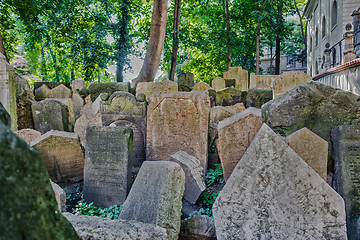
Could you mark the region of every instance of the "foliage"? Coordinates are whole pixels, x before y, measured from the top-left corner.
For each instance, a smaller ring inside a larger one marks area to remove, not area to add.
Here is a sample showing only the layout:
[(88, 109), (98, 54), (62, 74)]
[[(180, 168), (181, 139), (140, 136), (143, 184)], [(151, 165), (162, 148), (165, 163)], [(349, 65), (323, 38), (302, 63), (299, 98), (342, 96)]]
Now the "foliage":
[(183, 219), (186, 220), (187, 220), (193, 217), (201, 215), (206, 215), (212, 218), (213, 218), (213, 214), (211, 209), (209, 208), (200, 208), (200, 209), (191, 213), (188, 218)]
[(204, 192), (198, 201), (200, 203), (203, 205), (211, 208), (220, 192), (220, 191), (212, 193)]
[(102, 208), (94, 206), (93, 203), (88, 203), (83, 200), (82, 200), (80, 201), (79, 201), (74, 212), (77, 216), (78, 215), (99, 216), (100, 217), (112, 219), (116, 219), (118, 218), (121, 211), (123, 205), (119, 206), (115, 205), (107, 208)]
[(66, 198), (67, 198), (68, 201), (72, 201), (77, 200), (82, 198), (82, 193), (79, 186), (78, 188), (77, 186), (76, 192), (72, 194), (68, 194)]
[(220, 164), (215, 164), (216, 169), (209, 169), (206, 174), (205, 177), (205, 182), (208, 187), (212, 185), (217, 182), (223, 183), (223, 170)]

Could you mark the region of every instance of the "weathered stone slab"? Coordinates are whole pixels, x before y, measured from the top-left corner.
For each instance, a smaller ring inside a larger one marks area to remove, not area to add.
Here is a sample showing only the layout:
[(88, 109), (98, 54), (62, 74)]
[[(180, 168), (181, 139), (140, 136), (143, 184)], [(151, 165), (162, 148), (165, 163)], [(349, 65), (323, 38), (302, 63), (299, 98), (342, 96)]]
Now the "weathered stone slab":
[(83, 215), (79, 216), (69, 213), (63, 213), (63, 214), (71, 224), (72, 224), (81, 240), (113, 240), (117, 239), (126, 240), (132, 240), (136, 239), (141, 240), (165, 240), (169, 239), (164, 228), (151, 224), (142, 223), (134, 221), (118, 220), (114, 220), (93, 216), (85, 216)]
[[(209, 96), (212, 102), (211, 101), (211, 106), (229, 106), (234, 105), (238, 103), (245, 103), (247, 95), (247, 91), (243, 91), (233, 88), (229, 87), (216, 92), (214, 91), (207, 91), (209, 92)], [(210, 95), (214, 95), (213, 97)]]
[(248, 71), (243, 69), (241, 68), (243, 67), (230, 67), (228, 71), (224, 72), (224, 79), (235, 79), (235, 88), (243, 91), (247, 91), (248, 89)]
[(328, 142), (323, 139), (308, 129), (307, 128), (303, 128), (299, 130), (286, 137), (286, 141), (289, 146), (311, 167), (327, 182), (327, 172), (328, 150)]
[(60, 102), (66, 105), (66, 109), (68, 114), (68, 130), (69, 132), (73, 131), (73, 128), (75, 123), (75, 119), (74, 104), (72, 98), (53, 98), (50, 100), (55, 100)]
[(228, 180), (235, 167), (242, 157), (250, 145), (256, 134), (260, 128), (262, 124), (261, 113), (260, 109), (253, 108), (249, 108), (233, 116), (222, 121), (218, 125), (218, 133), (217, 148), (223, 170), (225, 180)]
[(192, 89), (189, 87), (185, 85), (178, 85), (178, 91), (181, 92), (191, 92)]
[(185, 185), (184, 198), (191, 203), (195, 204), (199, 197), (206, 188), (204, 181), (204, 171), (200, 164), (199, 160), (183, 151), (180, 151), (170, 156), (172, 157), (170, 160), (177, 163), (181, 166), (185, 173)]
[(280, 95), (300, 84), (311, 80), (312, 78), (308, 75), (305, 73), (301, 71), (288, 71), (290, 72), (285, 72), (281, 75), (274, 79), (272, 87), (273, 89), (273, 97), (274, 99), (278, 97)]
[(266, 85), (270, 87), (270, 91), (274, 80), (278, 77), (280, 76), (278, 75), (255, 75), (255, 73), (251, 73), (250, 76), (250, 87), (248, 88), (254, 88), (258, 85)]
[(10, 127), (11, 127), (11, 121), (9, 113), (6, 111), (1, 102), (0, 103), (0, 122), (2, 122), (5, 126)]
[(86, 88), (86, 84), (84, 80), (73, 80), (72, 83), (72, 91), (75, 92), (77, 91), (75, 90), (83, 90), (81, 89)]
[(209, 131), (208, 136), (209, 134), (208, 141), (208, 149), (212, 149), (211, 148), (213, 145), (218, 134), (217, 125), (217, 124), (211, 121), (209, 123)]
[(71, 98), (72, 94), (72, 91), (67, 87), (62, 84), (50, 90), (50, 93), (49, 98), (55, 98), (59, 99), (64, 98)]
[[(1, 159), (0, 182), (1, 189), (0, 200), (1, 211), (0, 216), (0, 223), (1, 239), (40, 239), (38, 240), (52, 239), (67, 240), (78, 239), (75, 231), (58, 210), (58, 207), (49, 181), (49, 177), (39, 153), (29, 146), (0, 121), (0, 153)], [(0, 107), (0, 112), (5, 111), (4, 108)]]
[(60, 85), (63, 85), (70, 89), (71, 89), (70, 83), (62, 82), (35, 82), (34, 85), (34, 90), (38, 89), (39, 88), (43, 86), (41, 85), (46, 85), (50, 90)]
[(222, 89), (226, 88), (226, 86), (225, 79), (218, 77), (217, 77), (213, 79), (211, 83), (211, 87), (217, 91), (221, 90)]
[(34, 127), (32, 112), (31, 107), (32, 105), (35, 101), (34, 97), (31, 91), (26, 90), (21, 96), (17, 97), (16, 101), (17, 107), (17, 120), (18, 130), (29, 128), (33, 129)]
[(153, 161), (169, 160), (171, 155), (181, 150), (184, 151), (200, 160), (201, 165), (206, 172), (207, 166), (207, 151), (209, 115), (209, 103), (208, 96), (202, 92), (156, 92), (151, 95), (147, 115), (147, 134), (146, 159)]
[(235, 79), (224, 79), (225, 81), (225, 85), (226, 87), (230, 87), (235, 88), (236, 83)]
[(199, 91), (203, 92), (211, 88), (210, 85), (204, 82), (198, 82), (200, 83), (196, 83), (192, 90), (193, 91)]
[(347, 239), (344, 203), (343, 199), (277, 135), (264, 123), (252, 143), (238, 164), (214, 203), (213, 211), (217, 236), (218, 240), (229, 239), (334, 239)]
[(59, 185), (55, 183), (50, 180), (51, 185), (54, 193), (55, 194), (55, 198), (57, 202), (59, 211), (62, 212), (66, 212), (66, 194), (65, 192)]
[(229, 106), (225, 106), (226, 109), (227, 107), (227, 109), (236, 113), (238, 113), (245, 110), (246, 109), (243, 103), (236, 103), (236, 104)]
[(95, 114), (89, 113), (90, 114), (85, 114), (80, 117), (76, 120), (74, 128), (74, 132), (79, 136), (81, 143), (83, 147), (86, 147), (86, 131), (88, 126), (103, 126), (100, 113)]
[(194, 239), (195, 240), (215, 240), (216, 238), (216, 232), (215, 228), (214, 219), (206, 215), (199, 215), (186, 220), (182, 221), (181, 225), (181, 229), (179, 239), (182, 240)]
[(64, 132), (60, 131), (50, 131), (33, 141), (30, 145), (37, 150), (40, 154), (44, 162), (49, 174), (52, 181), (55, 182), (72, 182), (76, 180), (83, 179), (84, 165), (84, 157), (79, 140), (77, 135), (73, 133)]
[(26, 143), (30, 145), (30, 143), (36, 139), (41, 136), (41, 133), (35, 130), (31, 129), (22, 129), (18, 131), (13, 132), (20, 138), (23, 139)]
[(273, 91), (271, 90), (252, 89), (249, 89), (247, 94), (246, 105), (247, 108), (252, 107), (261, 108), (262, 105), (269, 101), (273, 99)]
[(360, 188), (360, 180), (359, 176), (360, 168), (360, 125), (345, 125), (334, 128), (331, 133), (334, 151), (335, 170), (334, 179), (334, 186), (336, 191), (342, 196), (345, 201), (346, 216), (347, 224), (348, 239), (359, 239), (360, 236), (357, 230), (357, 221), (360, 216), (360, 194), (359, 196)]
[(46, 99), (50, 97), (51, 90), (48, 86), (44, 84), (45, 85), (40, 85), (42, 86), (34, 90), (34, 95), (36, 100), (39, 101)]
[(94, 202), (94, 205), (100, 207), (108, 207), (114, 205), (119, 205), (123, 204), (130, 189), (131, 185), (131, 159), (130, 157), (132, 153), (132, 130), (128, 128), (116, 127), (105, 127), (93, 126), (87, 128), (85, 160), (84, 175), (84, 182), (83, 193), (84, 199), (88, 202)]
[(83, 99), (78, 92), (73, 92), (72, 97), (74, 112), (74, 116), (76, 121), (81, 115), (80, 113), (82, 108), (84, 105), (84, 101)]
[(142, 93), (145, 94), (146, 98), (149, 98), (153, 92), (162, 91), (178, 91), (178, 86), (175, 82), (168, 80), (163, 80), (165, 81), (157, 82), (144, 82), (137, 84), (136, 91), (136, 96), (137, 96)]
[(184, 85), (189, 87), (192, 88), (194, 87), (194, 75), (192, 73), (188, 72), (183, 72), (178, 75), (178, 85)]
[(155, 224), (166, 229), (169, 239), (177, 239), (180, 230), (181, 220), (180, 213), (181, 215), (182, 199), (184, 190), (185, 178), (185, 174), (180, 165), (174, 162), (166, 161), (145, 161), (140, 170), (120, 213), (119, 219), (133, 220), (145, 223)]
[(119, 82), (117, 83), (93, 83), (88, 86), (88, 89), (91, 96), (91, 101), (95, 101), (101, 93), (107, 93), (110, 95), (115, 92), (118, 91), (130, 92), (130, 83), (128, 82)]
[(68, 111), (66, 105), (56, 100), (45, 99), (39, 102), (34, 102), (32, 105), (32, 111), (34, 122), (35, 129), (43, 134), (50, 130), (69, 131)]
[(222, 106), (215, 106), (210, 109), (210, 120), (217, 124), (221, 121), (225, 119), (234, 115), (236, 113)]
[(263, 84), (259, 84), (257, 85), (252, 89), (257, 89), (268, 90), (272, 90), (272, 89), (269, 85)]

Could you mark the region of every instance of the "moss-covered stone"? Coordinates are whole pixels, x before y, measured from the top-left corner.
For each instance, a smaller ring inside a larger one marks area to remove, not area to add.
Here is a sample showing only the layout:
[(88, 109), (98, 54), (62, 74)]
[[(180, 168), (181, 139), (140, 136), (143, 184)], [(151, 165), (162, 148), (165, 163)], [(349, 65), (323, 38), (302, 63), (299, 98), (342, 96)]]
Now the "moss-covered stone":
[(262, 105), (271, 100), (272, 100), (273, 96), (273, 92), (272, 90), (256, 89), (249, 89), (247, 93), (246, 104), (246, 106), (247, 108), (252, 107), (261, 108)]
[(120, 83), (101, 83), (93, 84), (89, 85), (88, 90), (89, 90), (89, 94), (91, 94), (91, 101), (94, 102), (101, 93), (107, 93), (110, 95), (109, 96), (115, 92), (118, 91), (130, 92), (130, 83), (128, 82), (122, 82)]
[(7, 126), (10, 127), (11, 125), (11, 121), (9, 113), (5, 110), (1, 102), (0, 103), (0, 123), (2, 123)]

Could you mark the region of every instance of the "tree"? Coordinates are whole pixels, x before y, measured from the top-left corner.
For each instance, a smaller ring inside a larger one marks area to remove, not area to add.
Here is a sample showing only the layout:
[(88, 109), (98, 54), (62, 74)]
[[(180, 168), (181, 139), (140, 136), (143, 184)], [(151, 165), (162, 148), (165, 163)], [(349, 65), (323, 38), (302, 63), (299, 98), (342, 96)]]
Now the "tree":
[(181, 0), (175, 0), (174, 6), (173, 29), (173, 41), (172, 52), (171, 65), (169, 77), (170, 80), (174, 81), (176, 68), (177, 58), (177, 54), (179, 42), (178, 36), (180, 20), (180, 14)]

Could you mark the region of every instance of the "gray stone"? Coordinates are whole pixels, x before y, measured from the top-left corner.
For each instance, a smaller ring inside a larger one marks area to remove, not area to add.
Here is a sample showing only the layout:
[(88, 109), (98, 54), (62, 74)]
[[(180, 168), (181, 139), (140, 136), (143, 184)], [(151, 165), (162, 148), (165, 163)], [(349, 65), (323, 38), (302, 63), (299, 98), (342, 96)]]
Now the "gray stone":
[(125, 240), (165, 240), (169, 239), (167, 236), (165, 229), (160, 227), (153, 224), (149, 224), (132, 221), (118, 220), (114, 220), (93, 216), (79, 216), (69, 213), (62, 213), (72, 225), (75, 229), (81, 240), (114, 240), (118, 239)]
[(217, 126), (219, 126), (215, 123), (211, 121), (209, 123), (209, 131), (208, 136), (209, 134), (208, 141), (208, 149), (212, 149), (211, 148), (213, 145), (215, 141), (215, 140), (218, 136), (218, 131)]
[(121, 205), (125, 200), (131, 186), (131, 166), (132, 142), (132, 130), (128, 128), (118, 127), (106, 127), (92, 126), (87, 128), (85, 161), (84, 174), (84, 181), (83, 194), (84, 198), (88, 203), (93, 202), (95, 206), (102, 207), (108, 207), (114, 205)]
[(75, 121), (75, 117), (74, 106), (72, 98), (51, 98), (51, 100), (55, 100), (60, 102), (67, 106), (66, 107), (68, 118), (68, 131), (71, 132), (72, 132), (74, 127)]
[(81, 89), (86, 88), (86, 84), (84, 80), (73, 80), (72, 83), (72, 91), (75, 92), (77, 91), (75, 90), (83, 90)]
[(262, 105), (269, 101), (273, 99), (273, 94), (272, 90), (254, 89), (249, 89), (247, 95), (246, 104), (246, 108), (252, 107), (261, 108)]
[(210, 89), (207, 90), (208, 93), (210, 98), (211, 106), (211, 107), (216, 106), (229, 106), (234, 105), (238, 103), (245, 103), (247, 97), (247, 93), (246, 91), (242, 91), (231, 87), (227, 87), (227, 88), (217, 91)]
[(177, 163), (181, 166), (185, 173), (185, 185), (184, 198), (191, 203), (195, 204), (199, 197), (206, 188), (204, 181), (204, 173), (203, 169), (200, 164), (200, 161), (194, 157), (183, 151), (180, 151), (170, 156), (172, 157), (170, 160)]
[(193, 88), (194, 86), (194, 75), (192, 73), (188, 72), (183, 72), (178, 75), (178, 85), (184, 85), (188, 87)]
[(83, 99), (78, 92), (73, 92), (72, 98), (73, 102), (74, 113), (75, 121), (81, 116), (80, 111), (81, 113), (81, 110), (84, 105), (84, 101)]
[(100, 113), (95, 114), (92, 114), (91, 103), (93, 102), (89, 101), (85, 106), (85, 107), (89, 107), (90, 105), (90, 109), (84, 109), (88, 111), (84, 111), (85, 114), (80, 117), (76, 120), (74, 128), (74, 132), (79, 136), (81, 143), (83, 147), (86, 147), (86, 130), (88, 126), (103, 126)]
[(215, 106), (210, 109), (210, 121), (211, 121), (217, 124), (221, 121), (234, 115), (236, 113), (222, 106)]
[(360, 215), (360, 180), (359, 176), (360, 168), (360, 125), (343, 125), (333, 129), (331, 133), (334, 152), (334, 160), (335, 166), (334, 183), (335, 190), (344, 198), (347, 218), (347, 226), (348, 238), (351, 240), (359, 239), (360, 237), (356, 230), (357, 228), (356, 223)]
[(55, 198), (57, 202), (59, 211), (61, 212), (65, 212), (66, 210), (66, 194), (64, 190), (57, 184), (53, 182), (50, 180), (51, 185), (54, 193), (55, 194)]
[(91, 101), (93, 101), (94, 102), (101, 93), (107, 93), (110, 95), (115, 92), (118, 91), (130, 92), (130, 83), (128, 82), (119, 82), (117, 83), (93, 83), (89, 85), (88, 89), (91, 96)]
[(155, 224), (166, 229), (169, 239), (177, 239), (180, 231), (181, 219), (180, 215), (181, 211), (185, 180), (185, 174), (180, 165), (174, 162), (166, 161), (145, 161), (143, 164), (131, 189), (129, 195), (124, 204), (121, 212), (119, 218), (127, 220), (133, 220), (145, 223)]
[(66, 105), (58, 101), (46, 99), (39, 102), (34, 102), (32, 105), (32, 111), (34, 122), (35, 129), (43, 134), (51, 130), (68, 131), (69, 127), (68, 120), (68, 113)]
[(347, 239), (344, 203), (343, 199), (308, 165), (277, 135), (264, 123), (250, 146), (238, 164), (214, 203), (213, 211), (217, 236), (218, 240), (227, 239)]
[(182, 221), (181, 225), (181, 229), (179, 239), (182, 240), (186, 240), (190, 239), (195, 240), (215, 240), (216, 238), (216, 232), (215, 228), (214, 219), (213, 219), (206, 215), (200, 215), (191, 218), (187, 220)]
[(67, 87), (62, 84), (61, 85), (54, 87), (56, 88), (51, 89), (50, 93), (49, 98), (71, 98), (72, 94), (72, 91)]
[(35, 101), (32, 91), (27, 91), (26, 89), (22, 95), (18, 96), (16, 100), (17, 108), (17, 120), (18, 130), (25, 129), (27, 128), (34, 129), (34, 126), (32, 112), (32, 108), (31, 110), (32, 105)]
[(34, 90), (34, 95), (36, 100), (38, 101), (45, 100), (45, 99), (50, 97), (51, 90), (48, 86), (44, 84), (45, 85), (40, 85), (42, 86)]
[(162, 91), (178, 91), (178, 87), (177, 83), (174, 82), (169, 80), (164, 80), (160, 82), (140, 82), (136, 87), (136, 96), (138, 96), (140, 94), (145, 94), (146, 98), (148, 99), (151, 95), (153, 92)]
[(35, 82), (34, 85), (34, 90), (36, 90), (44, 85), (46, 85), (50, 90), (60, 85), (63, 85), (70, 89), (71, 89), (70, 84), (71, 83), (59, 82)]
[(2, 123), (6, 126), (11, 127), (11, 121), (9, 113), (6, 111), (1, 102), (0, 103), (0, 122)]

